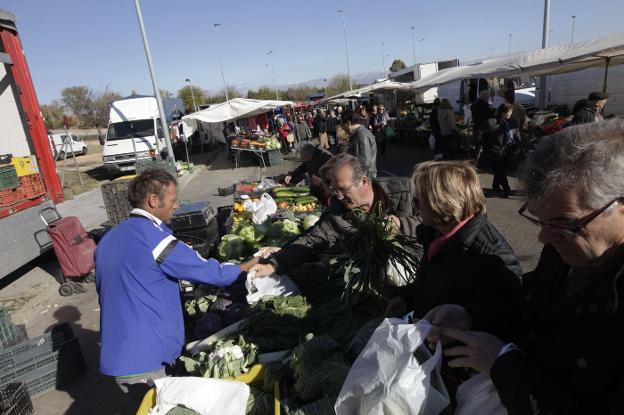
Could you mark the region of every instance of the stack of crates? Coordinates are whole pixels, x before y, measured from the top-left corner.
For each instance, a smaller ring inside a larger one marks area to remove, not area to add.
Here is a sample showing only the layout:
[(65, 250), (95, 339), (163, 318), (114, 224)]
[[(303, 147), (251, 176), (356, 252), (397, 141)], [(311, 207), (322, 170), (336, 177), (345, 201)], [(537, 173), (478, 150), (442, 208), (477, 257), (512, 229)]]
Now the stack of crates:
[(282, 159), (280, 150), (269, 150), (264, 154), (265, 160), (265, 162), (267, 166), (272, 166), (281, 165), (282, 163)]
[(25, 384), (31, 397), (35, 396), (64, 385), (80, 377), (86, 372), (86, 368), (78, 340), (74, 336), (69, 323), (63, 323), (56, 326), (49, 332), (11, 347), (0, 350), (0, 389), (11, 383), (20, 382)]
[(101, 185), (101, 190), (107, 215), (112, 224), (116, 225), (128, 218), (132, 209), (127, 195), (128, 191), (129, 179), (118, 179)]
[(24, 200), (25, 198), (15, 166), (11, 164), (0, 164), (0, 208), (8, 208)]
[(137, 175), (145, 171), (156, 169), (162, 169), (166, 171), (172, 175), (177, 181), (177, 171), (175, 163), (171, 158), (164, 160), (157, 158), (155, 159), (140, 159), (136, 162), (135, 166)]
[(10, 383), (0, 387), (0, 414), (7, 415), (28, 415), (33, 413), (33, 406), (25, 384), (20, 382), (16, 383)]
[(19, 325), (17, 326), (12, 323), (11, 316), (8, 310), (0, 306), (0, 350), (13, 345), (14, 345), (27, 339), (26, 331), (24, 325)]

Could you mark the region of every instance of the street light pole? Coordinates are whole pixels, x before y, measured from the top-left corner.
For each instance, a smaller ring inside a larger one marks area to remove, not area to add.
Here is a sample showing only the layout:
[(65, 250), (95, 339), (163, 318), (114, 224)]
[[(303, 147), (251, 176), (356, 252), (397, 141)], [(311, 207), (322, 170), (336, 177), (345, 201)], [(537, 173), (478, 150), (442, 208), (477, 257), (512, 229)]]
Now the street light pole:
[(382, 78), (385, 78), (385, 59), (384, 46), (384, 42), (381, 42), (381, 46), (382, 64)]
[[(549, 27), (550, 0), (545, 0), (544, 5), (543, 29), (542, 48), (543, 49), (547, 48), (549, 44), (549, 35), (551, 31)], [(547, 80), (546, 76), (540, 76), (539, 108), (544, 109), (546, 105), (547, 89)]]
[(276, 96), (276, 100), (279, 100), (279, 96), (276, 84), (276, 79), (274, 70), (273, 66), (272, 55), (274, 52), (274, 50), (270, 50), (266, 53), (269, 57), (270, 65), (270, 70), (274, 86), (274, 88)]
[[(151, 55), (143, 21), (139, 0), (135, 0), (134, 3), (142, 37), (147, 61), (154, 93), (156, 98), (160, 116), (160, 121), (164, 136), (169, 159), (175, 162), (171, 140), (170, 138), (166, 115), (163, 106), (159, 88), (157, 82)], [(158, 142), (158, 136), (155, 141)]]
[(226, 83), (224, 75), (220, 50), (219, 41), (219, 37), (218, 28), (220, 25), (219, 23), (215, 23), (214, 25), (216, 37), (216, 43), (218, 56), (221, 75), (224, 87), (224, 91), (226, 100), (226, 102), (229, 102), (228, 89), (227, 83)]
[(574, 36), (575, 22), (576, 15), (572, 15), (574, 16), (571, 16), (572, 21), (572, 25), (571, 36), (570, 44), (572, 44), (574, 40)]
[(416, 65), (416, 53), (415, 34), (415, 26), (411, 26), (412, 38), (413, 65)]
[(344, 14), (344, 10), (343, 11), (342, 9), (337, 11), (342, 15), (342, 21), (344, 38), (346, 55), (347, 61), (348, 76), (349, 80), (349, 86), (350, 90), (353, 90), (352, 80), (351, 75), (350, 62), (348, 46), (347, 37), (346, 26)]
[(512, 34), (509, 34), (508, 37), (509, 37), (508, 44), (508, 56), (510, 56), (511, 52), (511, 46)]
[(189, 78), (188, 77), (185, 81), (189, 83), (189, 86), (191, 91), (192, 99), (194, 110), (196, 112), (198, 111), (195, 100), (194, 95), (193, 86)]
[(419, 39), (421, 51), (421, 63), (425, 62), (424, 61), (424, 49), (423, 42), (425, 39), (426, 38), (423, 38)]

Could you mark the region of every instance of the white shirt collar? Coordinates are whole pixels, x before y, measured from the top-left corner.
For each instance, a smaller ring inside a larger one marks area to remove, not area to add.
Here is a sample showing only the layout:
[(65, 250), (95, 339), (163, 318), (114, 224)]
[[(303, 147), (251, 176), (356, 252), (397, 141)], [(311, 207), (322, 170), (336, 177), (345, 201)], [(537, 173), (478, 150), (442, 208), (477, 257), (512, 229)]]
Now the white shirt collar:
[(150, 213), (142, 209), (138, 208), (134, 208), (133, 210), (132, 208), (131, 214), (135, 214), (140, 215), (152, 220), (153, 221), (159, 226), (162, 224), (162, 220), (161, 220)]

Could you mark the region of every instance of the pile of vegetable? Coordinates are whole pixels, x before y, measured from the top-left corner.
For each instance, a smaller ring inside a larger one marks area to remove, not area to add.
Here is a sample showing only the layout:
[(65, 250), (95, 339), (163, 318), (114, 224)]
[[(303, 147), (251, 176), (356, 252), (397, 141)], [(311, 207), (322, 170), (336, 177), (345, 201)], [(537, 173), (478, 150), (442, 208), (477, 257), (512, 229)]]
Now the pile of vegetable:
[(268, 137), (264, 139), (264, 143), (266, 144), (266, 149), (269, 150), (279, 150), (281, 149), (281, 145), (279, 141), (276, 137)]
[(278, 186), (272, 189), (272, 194), (279, 209), (290, 209), (297, 213), (308, 212), (316, 211), (318, 204), (318, 199), (315, 197), (310, 195), (310, 188), (305, 186), (289, 187)]
[(237, 377), (244, 373), (248, 372), (251, 366), (256, 360), (258, 347), (255, 344), (247, 342), (240, 334), (236, 339), (219, 340), (211, 346), (207, 351), (203, 351), (191, 357), (183, 356), (178, 359), (184, 364), (186, 372), (190, 375), (203, 377), (220, 379)]

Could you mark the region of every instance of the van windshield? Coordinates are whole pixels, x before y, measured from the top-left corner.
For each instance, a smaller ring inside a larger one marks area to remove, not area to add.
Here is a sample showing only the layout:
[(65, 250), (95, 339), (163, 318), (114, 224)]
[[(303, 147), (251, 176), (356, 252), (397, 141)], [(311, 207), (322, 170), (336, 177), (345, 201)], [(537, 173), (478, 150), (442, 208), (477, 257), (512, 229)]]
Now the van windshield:
[(125, 121), (111, 124), (108, 129), (107, 138), (108, 141), (113, 140), (117, 140), (133, 138), (140, 138), (154, 135), (154, 121), (151, 119), (143, 119), (145, 120)]

